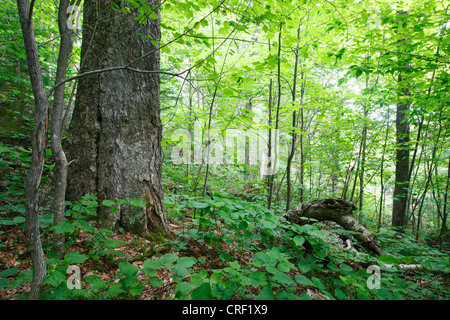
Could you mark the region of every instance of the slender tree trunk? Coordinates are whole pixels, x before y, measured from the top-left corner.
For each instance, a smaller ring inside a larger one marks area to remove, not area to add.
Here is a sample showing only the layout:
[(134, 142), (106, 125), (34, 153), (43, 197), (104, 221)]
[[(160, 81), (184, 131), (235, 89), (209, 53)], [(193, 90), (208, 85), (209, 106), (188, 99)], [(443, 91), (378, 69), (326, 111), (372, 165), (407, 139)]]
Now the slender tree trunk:
[(386, 131), (381, 161), (380, 168), (380, 182), (381, 186), (380, 197), (379, 214), (378, 219), (377, 231), (379, 231), (381, 226), (382, 213), (383, 209), (383, 205), (385, 189), (384, 180), (384, 161), (387, 143), (389, 132), (389, 122), (390, 110), (388, 106), (387, 118)]
[[(297, 121), (296, 118), (296, 111), (293, 111), (292, 117), (291, 148), (287, 161), (286, 175), (287, 175), (287, 186), (286, 209), (287, 212), (290, 208), (291, 198), (291, 167), (295, 152), (297, 136), (295, 130)], [(296, 97), (297, 74), (299, 57), (299, 44), (297, 43), (295, 51), (294, 76), (293, 74), (292, 100), (292, 104), (295, 105)], [(299, 41), (300, 33), (300, 27), (299, 25), (297, 34), (297, 38)]]
[[(244, 180), (249, 182), (253, 180), (252, 166), (250, 158), (250, 140), (248, 145), (246, 141), (244, 141), (245, 149), (245, 164), (246, 166), (244, 174)], [(252, 98), (248, 98), (250, 99), (246, 102), (245, 108), (252, 114), (253, 110)], [(248, 130), (248, 128), (245, 129)]]
[[(113, 229), (119, 226), (133, 233), (144, 235), (155, 232), (165, 232), (166, 221), (161, 180), (161, 142), (162, 126), (160, 118), (159, 85), (159, 51), (156, 43), (160, 41), (160, 19), (142, 19), (137, 9), (125, 2), (118, 2), (119, 6), (125, 7), (129, 11), (113, 10), (113, 0), (84, 1), (83, 38), (81, 57), (82, 72), (126, 65), (133, 62), (131, 66), (136, 69), (150, 71), (146, 73), (127, 70), (117, 70), (84, 77), (80, 79), (72, 122), (69, 131), (67, 151), (68, 159), (75, 162), (69, 167), (67, 192), (68, 200), (77, 200), (86, 193), (97, 194), (99, 203), (107, 199), (142, 198), (145, 202), (145, 207), (128, 205), (122, 205), (117, 212), (113, 212), (110, 207), (100, 206), (98, 210), (100, 226)], [(143, 1), (150, 7), (158, 7), (160, 1)], [(154, 9), (158, 16), (160, 10)]]
[(26, 235), (27, 247), (30, 254), (33, 273), (30, 292), (27, 299), (34, 300), (39, 299), (42, 293), (42, 287), (43, 281), (46, 275), (46, 264), (41, 242), (38, 216), (39, 204), (39, 189), (41, 182), (46, 153), (48, 125), (48, 94), (45, 90), (43, 82), (34, 30), (34, 25), (32, 19), (32, 13), (33, 9), (28, 0), (17, 0), (18, 9), (24, 42), (28, 68), (35, 101), (35, 110), (33, 131), (32, 138), (32, 149), (30, 167), (27, 178), (25, 206), (26, 210)]
[(211, 102), (209, 111), (208, 128), (208, 145), (206, 154), (207, 158), (206, 165), (206, 170), (203, 188), (202, 194), (202, 198), (206, 193), (207, 184), (209, 172), (209, 160), (211, 144), (211, 138), (210, 133), (211, 127), (212, 113), (218, 87), (218, 82), (217, 84), (216, 82), (214, 91), (213, 98)]
[[(361, 147), (361, 163), (359, 181), (359, 204), (358, 208), (360, 216), (362, 215), (363, 206), (364, 186), (364, 181), (365, 161), (366, 145), (368, 126), (367, 127), (368, 107), (365, 105), (363, 106), (364, 110), (364, 121), (362, 138)], [(368, 79), (366, 81), (366, 88), (368, 87), (367, 83)]]
[[(408, 81), (404, 80), (403, 70), (409, 67), (409, 64), (400, 62), (400, 69), (398, 77), (398, 84), (400, 93), (397, 105), (396, 118), (396, 141), (397, 145), (396, 150), (396, 165), (395, 182), (393, 198), (392, 223), (392, 226), (402, 229), (406, 226), (406, 216), (408, 199), (409, 179), (409, 158), (410, 154), (409, 147), (410, 136), (409, 119), (409, 112), (410, 102), (407, 97), (410, 95)], [(402, 16), (408, 14), (404, 12), (397, 13)]]
[(443, 212), (442, 217), (442, 223), (440, 233), (440, 237), (443, 238), (448, 231), (447, 222), (448, 213), (447, 211), (448, 205), (448, 199), (450, 180), (450, 155), (448, 158), (447, 181), (444, 196)]
[(270, 185), (269, 194), (268, 208), (270, 209), (272, 200), (273, 188), (273, 182), (275, 174), (275, 167), (276, 169), (278, 159), (277, 159), (278, 137), (279, 115), (280, 108), (281, 102), (281, 48), (282, 30), (283, 24), (281, 21), (279, 27), (278, 47), (278, 51), (277, 55), (278, 59), (277, 66), (277, 76), (278, 90), (277, 105), (275, 121), (275, 126), (274, 157), (269, 157), (271, 163), (270, 165), (271, 171), (269, 177), (272, 181)]
[[(396, 151), (396, 168), (393, 206), (392, 219), (392, 225), (401, 228), (405, 227), (406, 221), (407, 198), (409, 185), (409, 123), (408, 119), (409, 107), (409, 102), (401, 102), (397, 104), (396, 123), (397, 150)], [(409, 95), (409, 89), (402, 89), (403, 95)], [(399, 75), (399, 83), (401, 84), (403, 80), (401, 75)]]
[(300, 203), (303, 203), (305, 200), (304, 180), (305, 164), (304, 140), (303, 134), (305, 130), (304, 119), (304, 111), (303, 107), (304, 95), (306, 88), (306, 77), (304, 72), (302, 70), (301, 75), (302, 85), (301, 85), (300, 108), (300, 130), (301, 132), (299, 141), (300, 147), (300, 190), (299, 194), (300, 198)]
[[(51, 144), (53, 155), (55, 158), (55, 173), (53, 190), (54, 198), (54, 224), (56, 225), (65, 220), (65, 195), (67, 180), (67, 170), (68, 164), (66, 156), (62, 146), (63, 125), (64, 125), (63, 117), (65, 85), (61, 85), (54, 91), (54, 99), (52, 115), (51, 132)], [(73, 48), (72, 34), (67, 25), (67, 19), (68, 17), (67, 10), (70, 4), (70, 0), (61, 0), (59, 5), (58, 22), (59, 30), (61, 37), (56, 76), (55, 83), (59, 83), (65, 79), (68, 65), (68, 61)], [(54, 234), (54, 250), (61, 259), (64, 253), (64, 244), (65, 234)]]
[[(431, 161), (428, 168), (428, 173), (427, 178), (425, 184), (425, 188), (423, 192), (423, 195), (419, 209), (417, 225), (416, 234), (416, 238), (418, 241), (419, 236), (420, 226), (422, 216), (422, 212), (423, 204), (429, 186), (432, 181), (432, 175), (434, 168), (435, 165), (436, 167), (435, 161), (437, 149), (442, 131), (442, 125), (441, 121), (439, 121), (439, 125), (438, 134), (436, 140), (436, 141), (432, 150), (431, 159)], [(438, 116), (440, 120), (442, 116), (443, 107), (442, 107)]]
[[(269, 115), (268, 116), (268, 124), (269, 128), (268, 137), (268, 159), (271, 159), (272, 153), (272, 128), (271, 130), (272, 122), (272, 91), (273, 81), (271, 78), (269, 81), (269, 92), (268, 111)], [(267, 178), (268, 200), (268, 207), (270, 210), (271, 202), (271, 197), (273, 186), (273, 176), (268, 174)], [(269, 49), (270, 47), (270, 39), (269, 41)]]

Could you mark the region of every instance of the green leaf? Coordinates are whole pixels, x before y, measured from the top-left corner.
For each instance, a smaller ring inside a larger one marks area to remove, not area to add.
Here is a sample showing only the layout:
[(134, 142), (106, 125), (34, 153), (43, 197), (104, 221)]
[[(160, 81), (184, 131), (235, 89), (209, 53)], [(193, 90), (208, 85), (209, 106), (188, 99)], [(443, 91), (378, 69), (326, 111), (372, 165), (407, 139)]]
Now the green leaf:
[(312, 268), (311, 266), (306, 260), (302, 259), (300, 261), (299, 259), (298, 266), (300, 271), (304, 273), (305, 273), (309, 272)]
[(66, 276), (62, 273), (58, 271), (54, 271), (50, 273), (45, 280), (45, 282), (55, 287), (59, 286), (62, 283), (66, 281)]
[(300, 300), (314, 300), (306, 293), (302, 293), (300, 296)]
[(277, 272), (272, 278), (274, 280), (279, 283), (286, 285), (290, 285), (294, 284), (294, 282), (291, 278), (290, 276), (285, 273), (281, 272)]
[(103, 290), (106, 288), (106, 284), (104, 280), (103, 280), (97, 275), (90, 275), (92, 276), (87, 276), (85, 279), (86, 283), (91, 284), (94, 289), (99, 290)]
[(195, 208), (202, 209), (209, 207), (209, 204), (208, 203), (195, 202), (191, 205)]
[[(147, 260), (143, 263), (143, 268), (146, 269), (151, 269), (149, 270), (157, 269), (161, 268), (163, 265), (160, 259), (154, 260), (149, 260), (151, 259)], [(144, 271), (145, 273), (145, 270)]]
[(119, 268), (120, 272), (124, 275), (136, 275), (138, 270), (137, 267), (128, 262), (120, 262), (119, 264)]
[(311, 280), (304, 276), (299, 274), (300, 275), (295, 275), (295, 279), (298, 284), (306, 286), (315, 286), (314, 284)]
[(252, 256), (255, 261), (259, 261), (264, 263), (267, 264), (271, 265), (275, 263), (276, 261), (277, 260), (268, 254), (264, 252), (258, 252)]
[(248, 227), (248, 223), (245, 221), (241, 221), (238, 226), (238, 229), (241, 230), (246, 230)]
[(273, 300), (275, 299), (275, 295), (274, 295), (273, 291), (270, 286), (269, 286), (262, 288), (259, 294), (255, 297), (255, 300)]
[(231, 257), (231, 255), (227, 253), (222, 253), (222, 255), (221, 253), (219, 257), (222, 261), (226, 262), (230, 261)]
[(337, 288), (336, 287), (335, 292), (336, 298), (340, 300), (344, 300), (348, 297), (347, 296), (341, 289)]
[(339, 277), (345, 284), (350, 285), (356, 282), (356, 280), (352, 278), (348, 277), (339, 276)]
[(162, 284), (162, 280), (157, 277), (149, 277), (148, 279), (149, 283), (153, 286), (151, 287), (160, 287)]
[(161, 260), (162, 263), (165, 267), (170, 268), (170, 264), (176, 261), (177, 261), (178, 257), (177, 255), (170, 253), (168, 253), (162, 256)]
[(277, 300), (300, 300), (300, 297), (299, 297), (293, 293), (285, 291), (286, 290), (281, 290), (277, 292)]
[(305, 241), (305, 238), (303, 236), (297, 235), (293, 238), (293, 239), (295, 243), (297, 246), (301, 246)]
[(137, 296), (142, 294), (142, 290), (144, 289), (145, 285), (141, 283), (137, 284), (137, 285), (130, 288), (129, 287), (129, 292), (132, 297)]
[(176, 275), (182, 277), (189, 275), (190, 271), (186, 268), (179, 265), (176, 265), (172, 267), (172, 268)]
[(177, 266), (183, 267), (185, 268), (189, 268), (193, 266), (197, 261), (196, 258), (192, 257), (180, 257), (177, 262)]
[(130, 199), (129, 204), (136, 207), (145, 208), (146, 206), (144, 199), (140, 198), (136, 198), (131, 200)]
[(87, 232), (93, 232), (96, 230), (88, 221), (82, 220), (76, 220), (71, 224), (76, 227)]
[(186, 282), (181, 282), (179, 283), (178, 283), (174, 291), (175, 295), (176, 295), (178, 291), (181, 295), (185, 295), (189, 294), (192, 288), (190, 284)]
[(65, 221), (63, 222), (61, 222), (54, 226), (54, 229), (55, 233), (60, 234), (67, 233), (71, 233), (75, 231), (75, 227), (74, 226), (71, 222)]
[(341, 263), (339, 266), (341, 270), (345, 273), (350, 273), (354, 272), (353, 268), (350, 266), (344, 263)]
[(77, 252), (70, 252), (65, 255), (64, 258), (69, 264), (77, 264), (84, 263), (84, 261), (88, 259), (88, 256), (84, 254), (81, 254)]
[(8, 277), (15, 274), (19, 272), (19, 269), (17, 267), (13, 267), (15, 268), (12, 268), (5, 270), (1, 272), (0, 273), (0, 277)]
[(9, 280), (5, 278), (0, 278), (0, 289), (4, 288), (7, 284), (8, 284)]
[(102, 203), (103, 206), (110, 207), (114, 206), (116, 204), (115, 201), (111, 200), (103, 200)]
[(17, 217), (14, 217), (13, 220), (15, 224), (20, 224), (25, 222), (26, 220), (26, 218), (21, 216)]
[(203, 282), (200, 286), (194, 289), (191, 294), (191, 299), (194, 300), (212, 300), (212, 292), (210, 284), (207, 282)]

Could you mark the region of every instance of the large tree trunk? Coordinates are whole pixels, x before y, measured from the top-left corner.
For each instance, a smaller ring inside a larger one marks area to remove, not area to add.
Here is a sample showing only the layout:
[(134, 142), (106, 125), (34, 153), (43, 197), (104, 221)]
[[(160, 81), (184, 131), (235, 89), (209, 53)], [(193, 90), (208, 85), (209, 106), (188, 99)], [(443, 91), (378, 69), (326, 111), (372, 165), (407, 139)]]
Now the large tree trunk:
[[(83, 38), (81, 58), (82, 72), (126, 65), (133, 61), (139, 59), (129, 67), (136, 69), (150, 71), (146, 73), (127, 70), (117, 70), (80, 78), (73, 117), (69, 132), (67, 151), (69, 160), (76, 160), (69, 166), (67, 196), (68, 200), (77, 200), (86, 193), (97, 194), (99, 203), (106, 199), (143, 198), (147, 204), (145, 208), (123, 205), (113, 214), (109, 208), (100, 206), (98, 212), (100, 225), (111, 229), (120, 226), (133, 233), (142, 234), (165, 230), (165, 210), (162, 200), (163, 195), (161, 180), (161, 139), (162, 125), (160, 119), (159, 80), (159, 52), (153, 39), (157, 42), (161, 39), (159, 19), (138, 20), (138, 11), (128, 3), (109, 0), (85, 1), (84, 7)], [(131, 13), (125, 13), (114, 8), (129, 7)], [(159, 6), (157, 2), (145, 1), (150, 7)], [(147, 55), (142, 60), (138, 58)]]
[(353, 215), (353, 211), (357, 208), (352, 204), (340, 199), (324, 199), (322, 200), (314, 200), (294, 209), (289, 210), (284, 216), (289, 222), (299, 224), (305, 224), (305, 218), (315, 219), (321, 221), (333, 221), (339, 224), (345, 229), (357, 232), (358, 233), (353, 235), (358, 242), (369, 251), (381, 256), (382, 251), (375, 236), (360, 223), (356, 219)]

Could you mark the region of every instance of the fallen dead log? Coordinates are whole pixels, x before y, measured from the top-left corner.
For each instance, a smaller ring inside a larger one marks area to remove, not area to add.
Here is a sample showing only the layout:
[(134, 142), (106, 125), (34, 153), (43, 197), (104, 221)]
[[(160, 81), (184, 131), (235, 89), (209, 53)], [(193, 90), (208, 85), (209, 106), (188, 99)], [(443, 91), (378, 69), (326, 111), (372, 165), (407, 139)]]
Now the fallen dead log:
[(316, 200), (305, 203), (299, 207), (289, 210), (284, 216), (288, 222), (299, 224), (304, 224), (309, 219), (315, 219), (319, 221), (334, 221), (345, 229), (355, 232), (354, 237), (361, 245), (369, 251), (378, 255), (382, 254), (381, 248), (377, 241), (376, 236), (369, 231), (354, 217), (353, 212), (356, 208), (354, 205), (346, 201), (339, 199), (327, 198), (329, 199)]

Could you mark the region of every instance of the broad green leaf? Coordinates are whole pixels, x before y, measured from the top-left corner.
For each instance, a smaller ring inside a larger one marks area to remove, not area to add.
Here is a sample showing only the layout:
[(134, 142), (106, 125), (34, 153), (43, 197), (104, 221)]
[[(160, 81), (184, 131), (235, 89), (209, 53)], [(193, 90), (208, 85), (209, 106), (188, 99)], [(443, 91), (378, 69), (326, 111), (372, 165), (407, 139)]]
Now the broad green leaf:
[(343, 300), (347, 298), (346, 294), (340, 289), (338, 288), (336, 288), (335, 291), (336, 298), (340, 300)]
[(130, 199), (129, 204), (136, 207), (145, 208), (146, 206), (144, 199), (140, 198), (136, 198), (131, 200)]
[(66, 276), (62, 273), (56, 270), (52, 272), (46, 277), (45, 282), (55, 287), (59, 286), (62, 283), (66, 281)]
[(268, 254), (264, 252), (258, 252), (252, 256), (255, 261), (259, 261), (270, 265), (275, 264), (276, 261), (277, 260)]
[(103, 206), (110, 207), (114, 206), (116, 204), (115, 201), (111, 200), (103, 200), (102, 203)]
[(55, 233), (59, 234), (66, 233), (71, 233), (75, 231), (75, 227), (71, 222), (65, 221), (63, 222), (61, 222), (54, 226), (54, 229)]
[(309, 272), (312, 268), (310, 264), (304, 259), (302, 259), (298, 261), (298, 266), (300, 271), (304, 273), (305, 273)]
[(210, 284), (206, 282), (203, 282), (200, 286), (194, 289), (191, 294), (191, 299), (194, 300), (212, 300), (212, 292)]
[(148, 279), (149, 283), (153, 286), (151, 287), (160, 287), (162, 284), (162, 280), (157, 277), (149, 277)]
[(25, 222), (26, 220), (26, 218), (21, 216), (17, 217), (14, 217), (13, 220), (15, 224), (20, 224)]
[(88, 256), (84, 254), (81, 254), (77, 252), (70, 252), (65, 255), (64, 258), (69, 264), (77, 264), (84, 263), (84, 261), (88, 259)]
[(119, 269), (122, 274), (127, 275), (136, 275), (138, 270), (137, 267), (128, 262), (120, 262), (119, 265)]
[(163, 264), (160, 259), (154, 260), (149, 260), (151, 259), (147, 260), (143, 263), (143, 268), (145, 269), (149, 269), (153, 270), (154, 269), (158, 269), (162, 267), (163, 265)]
[(238, 226), (238, 229), (241, 230), (246, 230), (248, 227), (248, 223), (245, 221), (241, 221)]
[(196, 258), (192, 257), (180, 257), (177, 262), (177, 266), (183, 267), (185, 268), (189, 268), (193, 266), (197, 261)]
[(315, 286), (313, 282), (309, 279), (306, 277), (302, 275), (298, 274), (299, 275), (295, 275), (294, 277), (297, 283), (301, 284), (299, 285), (310, 286)]
[(142, 294), (142, 290), (143, 290), (145, 286), (143, 285), (145, 284), (139, 283), (138, 284), (130, 288), (129, 287), (129, 292), (131, 296), (138, 296)]
[(209, 204), (208, 203), (195, 202), (191, 205), (195, 208), (202, 209), (209, 207)]
[(174, 291), (175, 295), (178, 292), (180, 292), (181, 295), (185, 295), (189, 294), (192, 288), (190, 284), (186, 282), (179, 282), (176, 287)]
[(275, 299), (275, 295), (274, 295), (273, 291), (269, 285), (268, 287), (264, 287), (260, 292), (255, 298), (255, 300), (273, 300)]
[(17, 267), (13, 267), (13, 268), (8, 269), (1, 272), (0, 273), (0, 277), (8, 277), (15, 274), (19, 272), (19, 269)]
[(297, 246), (301, 246), (305, 241), (305, 238), (304, 237), (300, 235), (296, 235), (293, 240), (294, 240), (294, 241)]
[(177, 261), (178, 257), (177, 255), (170, 253), (168, 253), (164, 255), (163, 256), (161, 259), (162, 264), (167, 267), (169, 267), (173, 262)]
[(282, 284), (286, 285), (290, 285), (294, 284), (294, 282), (290, 276), (285, 273), (281, 272), (278, 272), (271, 278), (275, 281)]
[(4, 288), (7, 284), (8, 284), (9, 280), (5, 278), (0, 278), (0, 289)]
[(339, 277), (345, 284), (349, 285), (355, 283), (356, 281), (355, 279), (348, 277), (339, 276)]

